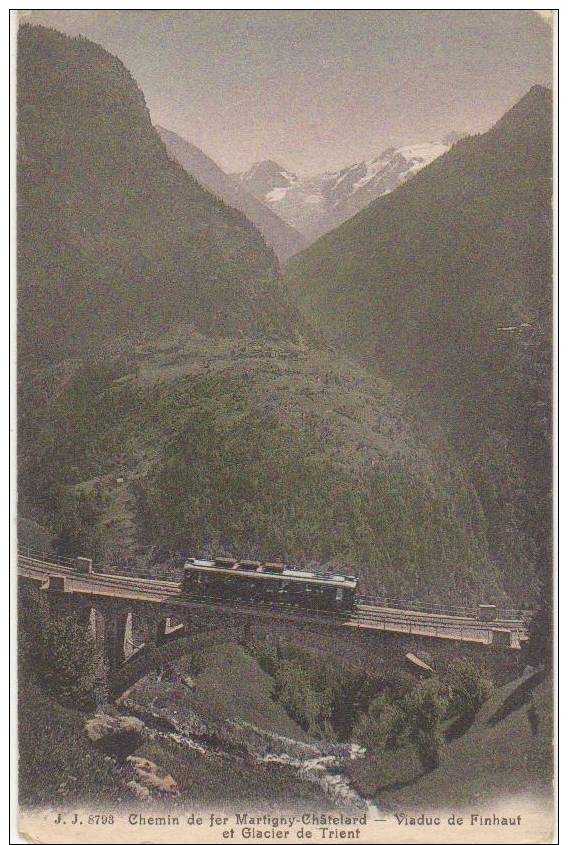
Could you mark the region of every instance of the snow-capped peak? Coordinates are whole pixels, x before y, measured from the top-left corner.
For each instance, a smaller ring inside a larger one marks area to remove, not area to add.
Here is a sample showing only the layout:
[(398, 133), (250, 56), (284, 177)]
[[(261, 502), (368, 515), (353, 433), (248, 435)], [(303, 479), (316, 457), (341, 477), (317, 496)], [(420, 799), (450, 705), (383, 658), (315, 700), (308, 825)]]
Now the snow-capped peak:
[(338, 225), (379, 197), (390, 192), (445, 152), (462, 136), (457, 133), (450, 133), (440, 142), (424, 142), (397, 147), (389, 147), (376, 156), (333, 172), (326, 172), (314, 177), (301, 178), (272, 160), (258, 162), (238, 177), (250, 192), (268, 205), (287, 222), (311, 239)]
[(298, 177), (277, 163), (271, 160), (266, 160), (253, 164), (249, 170), (243, 173), (238, 174), (238, 178), (247, 188), (252, 193), (260, 199), (264, 200), (273, 201), (273, 199), (267, 197), (276, 189), (287, 189), (298, 181)]

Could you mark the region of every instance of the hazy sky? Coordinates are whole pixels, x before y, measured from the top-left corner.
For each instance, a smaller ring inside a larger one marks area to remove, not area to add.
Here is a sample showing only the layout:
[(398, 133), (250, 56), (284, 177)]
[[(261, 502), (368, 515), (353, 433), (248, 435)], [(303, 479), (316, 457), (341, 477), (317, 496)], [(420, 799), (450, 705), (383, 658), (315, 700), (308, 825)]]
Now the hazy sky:
[(144, 92), (153, 120), (195, 142), (227, 171), (246, 169), (255, 161), (270, 158), (301, 174), (341, 167), (380, 152), (389, 145), (439, 139), (450, 130), (474, 132), (486, 129), (535, 83), (551, 85), (551, 28), (544, 14), (528, 11), (72, 11), (34, 11), (26, 20), (52, 26), (70, 34), (83, 34), (121, 58)]

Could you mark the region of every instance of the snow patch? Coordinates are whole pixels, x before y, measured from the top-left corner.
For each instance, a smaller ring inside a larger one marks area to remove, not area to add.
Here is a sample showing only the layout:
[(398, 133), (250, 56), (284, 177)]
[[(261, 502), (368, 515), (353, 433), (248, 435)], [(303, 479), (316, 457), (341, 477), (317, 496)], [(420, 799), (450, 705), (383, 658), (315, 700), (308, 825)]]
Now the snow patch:
[(266, 193), (266, 198), (269, 202), (273, 203), (282, 201), (291, 187), (279, 187), (275, 188), (267, 194)]

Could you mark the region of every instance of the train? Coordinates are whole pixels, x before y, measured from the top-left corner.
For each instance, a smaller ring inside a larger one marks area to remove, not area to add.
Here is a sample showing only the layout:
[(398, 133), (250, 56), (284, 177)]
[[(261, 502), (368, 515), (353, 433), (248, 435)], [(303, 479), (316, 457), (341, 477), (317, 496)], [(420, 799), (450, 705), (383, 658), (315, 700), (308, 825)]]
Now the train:
[(298, 569), (281, 563), (223, 557), (218, 557), (213, 560), (188, 559), (184, 562), (183, 575), (183, 591), (195, 595), (221, 598), (242, 602), (300, 607), (309, 610), (349, 613), (354, 609), (358, 579), (351, 576), (333, 573), (322, 574)]

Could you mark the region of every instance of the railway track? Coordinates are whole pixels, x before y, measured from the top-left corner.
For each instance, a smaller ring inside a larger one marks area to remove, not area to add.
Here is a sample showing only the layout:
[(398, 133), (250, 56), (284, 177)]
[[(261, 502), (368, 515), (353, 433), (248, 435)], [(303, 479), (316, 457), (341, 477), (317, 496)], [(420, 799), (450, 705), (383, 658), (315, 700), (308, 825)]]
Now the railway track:
[(19, 574), (23, 577), (46, 582), (50, 575), (66, 577), (66, 590), (74, 593), (153, 603), (163, 603), (173, 610), (201, 606), (245, 612), (273, 613), (279, 616), (353, 627), (489, 643), (495, 629), (513, 632), (520, 640), (527, 637), (526, 622), (521, 619), (502, 619), (486, 622), (464, 614), (462, 608), (454, 615), (447, 612), (435, 613), (421, 609), (398, 608), (369, 603), (370, 596), (362, 596), (357, 603), (356, 610), (348, 616), (339, 616), (331, 611), (311, 610), (301, 607), (276, 605), (268, 602), (220, 601), (210, 597), (189, 596), (183, 593), (179, 581), (164, 580), (149, 576), (134, 576), (104, 572), (80, 573), (75, 569), (74, 561), (53, 557), (46, 559), (19, 554), (18, 559)]

